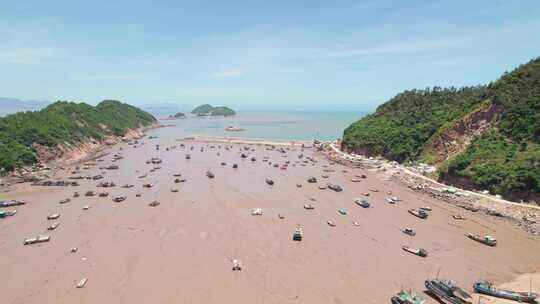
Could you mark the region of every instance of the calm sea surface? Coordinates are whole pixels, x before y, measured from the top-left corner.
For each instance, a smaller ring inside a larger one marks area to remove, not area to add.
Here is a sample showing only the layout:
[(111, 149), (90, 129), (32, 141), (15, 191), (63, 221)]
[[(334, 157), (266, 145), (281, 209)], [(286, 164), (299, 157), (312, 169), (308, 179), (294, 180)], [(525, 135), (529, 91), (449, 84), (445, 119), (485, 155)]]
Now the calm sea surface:
[[(289, 140), (311, 140), (315, 139), (324, 140), (331, 140), (341, 137), (345, 128), (366, 114), (365, 112), (240, 112), (235, 117), (223, 118), (224, 117), (214, 118), (189, 118), (177, 120), (168, 120), (160, 121), (164, 124), (174, 124), (175, 126), (170, 128), (166, 128), (160, 131), (161, 135), (179, 138), (198, 135), (202, 136), (235, 137), (258, 139)], [(235, 126), (245, 129), (245, 131), (237, 132), (228, 132), (223, 130), (228, 126)]]

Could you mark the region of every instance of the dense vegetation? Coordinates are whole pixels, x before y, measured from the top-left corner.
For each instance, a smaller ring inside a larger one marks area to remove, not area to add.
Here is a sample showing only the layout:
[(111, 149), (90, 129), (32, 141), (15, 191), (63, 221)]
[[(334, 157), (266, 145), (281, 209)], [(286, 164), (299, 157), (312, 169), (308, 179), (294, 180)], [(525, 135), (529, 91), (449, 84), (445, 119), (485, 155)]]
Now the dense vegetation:
[(133, 106), (112, 100), (105, 100), (95, 107), (82, 103), (59, 101), (39, 111), (29, 112), (21, 112), (0, 118), (0, 169), (4, 171), (11, 171), (24, 165), (34, 163), (36, 159), (34, 148), (36, 144), (51, 147), (55, 147), (60, 144), (71, 144), (81, 142), (90, 138), (100, 140), (109, 135), (123, 136), (129, 129), (150, 124), (156, 120), (153, 116)]
[(457, 89), (453, 88), (443, 89), (436, 87), (432, 89), (406, 91), (399, 94), (386, 103), (378, 107), (375, 113), (367, 116), (345, 129), (343, 140), (346, 146), (354, 150), (363, 149), (370, 154), (381, 155), (400, 162), (415, 159), (420, 155), (422, 147), (439, 128), (470, 111), (482, 102), (487, 97), (488, 87), (480, 86)]
[(193, 109), (191, 113), (196, 115), (199, 116), (231, 116), (236, 114), (236, 112), (229, 108), (224, 106), (220, 106), (214, 107), (208, 104), (204, 104), (199, 106), (194, 109)]
[(405, 91), (379, 107), (376, 112), (354, 123), (344, 131), (343, 145), (346, 149), (382, 155), (390, 159), (400, 161), (415, 161), (419, 159), (433, 135), (455, 121), (465, 116), (484, 102), (488, 101), (501, 109), (491, 128), (476, 139), (461, 153), (442, 164), (438, 173), (440, 180), (475, 189), (486, 189), (513, 199), (540, 200), (540, 57), (504, 75), (491, 85), (458, 89), (441, 89)]

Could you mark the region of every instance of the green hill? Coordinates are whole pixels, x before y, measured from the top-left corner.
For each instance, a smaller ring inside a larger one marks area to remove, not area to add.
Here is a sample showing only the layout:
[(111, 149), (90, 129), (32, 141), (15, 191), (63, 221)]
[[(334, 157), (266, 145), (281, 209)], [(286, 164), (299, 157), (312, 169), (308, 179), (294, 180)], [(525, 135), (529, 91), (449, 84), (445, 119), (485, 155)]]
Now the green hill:
[(512, 199), (540, 200), (540, 57), (504, 75), (494, 83), (485, 86), (469, 87), (458, 89), (453, 88), (405, 91), (377, 108), (376, 112), (354, 123), (344, 131), (342, 149), (370, 155), (382, 155), (389, 159), (401, 162), (410, 161), (419, 161), (433, 164), (438, 167), (438, 177), (440, 181), (470, 189), (485, 189)]
[(200, 116), (231, 116), (236, 114), (236, 112), (229, 108), (224, 106), (220, 106), (214, 107), (208, 104), (198, 106), (190, 113)]
[(31, 112), (21, 112), (0, 118), (0, 171), (11, 171), (24, 165), (32, 164), (37, 161), (34, 148), (36, 144), (48, 147), (55, 147), (61, 144), (75, 144), (91, 138), (98, 140), (111, 135), (122, 136), (130, 129), (148, 125), (156, 121), (153, 116), (133, 106), (112, 100), (106, 100), (94, 107), (84, 103), (79, 103), (60, 101), (50, 105), (43, 110)]

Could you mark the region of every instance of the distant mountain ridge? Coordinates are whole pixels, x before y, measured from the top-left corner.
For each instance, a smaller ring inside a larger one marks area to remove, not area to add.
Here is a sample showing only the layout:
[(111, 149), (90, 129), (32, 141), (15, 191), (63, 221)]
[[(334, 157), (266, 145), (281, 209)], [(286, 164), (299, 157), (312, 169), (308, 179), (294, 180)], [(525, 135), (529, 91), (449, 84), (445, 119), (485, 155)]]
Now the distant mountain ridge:
[(5, 115), (23, 111), (32, 111), (39, 110), (47, 106), (50, 103), (46, 101), (26, 100), (21, 100), (16, 98), (4, 97), (0, 97), (0, 117)]
[(488, 190), (494, 194), (500, 194), (510, 199), (517, 200), (522, 199), (540, 202), (540, 58), (537, 58), (504, 75), (493, 83), (483, 86), (459, 88), (436, 88), (424, 90), (413, 90), (402, 92), (377, 108), (376, 112), (359, 120), (344, 130), (342, 149), (351, 152), (369, 155), (381, 155), (389, 159), (401, 162), (409, 161), (429, 163), (438, 166), (437, 177), (442, 182), (468, 189)]

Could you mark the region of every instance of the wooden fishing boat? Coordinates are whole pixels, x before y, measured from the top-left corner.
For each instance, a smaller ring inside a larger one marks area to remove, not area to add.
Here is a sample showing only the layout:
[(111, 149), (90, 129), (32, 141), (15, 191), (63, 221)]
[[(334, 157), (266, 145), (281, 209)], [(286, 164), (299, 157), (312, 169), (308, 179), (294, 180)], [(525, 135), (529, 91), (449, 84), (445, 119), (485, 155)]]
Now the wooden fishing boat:
[(115, 202), (121, 202), (126, 200), (128, 198), (125, 196), (121, 196), (117, 197), (114, 197), (113, 200)]
[(251, 213), (252, 216), (261, 216), (263, 213), (262, 208), (254, 208)]
[(370, 207), (370, 203), (367, 200), (363, 199), (355, 199), (354, 201), (357, 205), (362, 207), (364, 208), (368, 208)]
[(3, 218), (15, 215), (17, 212), (17, 210), (12, 210), (10, 211), (0, 211), (0, 218)]
[(303, 229), (301, 227), (297, 227), (294, 232), (293, 235), (293, 240), (296, 241), (301, 241), (303, 237)]
[(47, 230), (55, 230), (60, 224), (60, 222), (56, 222), (47, 227)]
[(59, 218), (60, 216), (60, 214), (58, 213), (54, 213), (47, 216), (48, 221), (49, 220), (54, 220)]
[(531, 303), (536, 303), (536, 299), (538, 298), (538, 294), (533, 292), (518, 292), (507, 290), (499, 289), (494, 286), (491, 282), (481, 280), (474, 283), (473, 287), (475, 292), (484, 294), (500, 298), (507, 299), (520, 302)]
[(403, 233), (408, 235), (411, 236), (415, 236), (416, 234), (416, 232), (411, 228), (406, 228), (402, 230)]
[(420, 249), (413, 248), (408, 246), (402, 246), (402, 248), (403, 250), (421, 257), (426, 257), (428, 256), (428, 252), (424, 249), (420, 248)]
[(497, 241), (495, 237), (488, 235), (481, 237), (481, 236), (476, 234), (468, 233), (466, 236), (471, 239), (486, 245), (489, 246), (493, 247), (497, 245)]
[(425, 283), (426, 288), (438, 299), (443, 303), (454, 304), (472, 304), (472, 299), (471, 295), (459, 287), (455, 286), (452, 282), (448, 280), (436, 279), (427, 279)]
[(23, 244), (26, 245), (34, 244), (36, 243), (47, 242), (50, 240), (50, 236), (48, 235), (39, 235), (39, 236), (31, 238), (28, 238), (24, 240)]
[(411, 292), (401, 291), (391, 298), (391, 303), (394, 304), (423, 304), (427, 302), (421, 297)]
[(413, 215), (419, 218), (423, 219), (427, 219), (428, 215), (428, 213), (421, 209), (420, 210), (416, 209), (409, 209), (408, 212)]
[(304, 204), (304, 209), (309, 210), (313, 210), (314, 208), (315, 207), (311, 204), (309, 203), (305, 203), (307, 204)]

